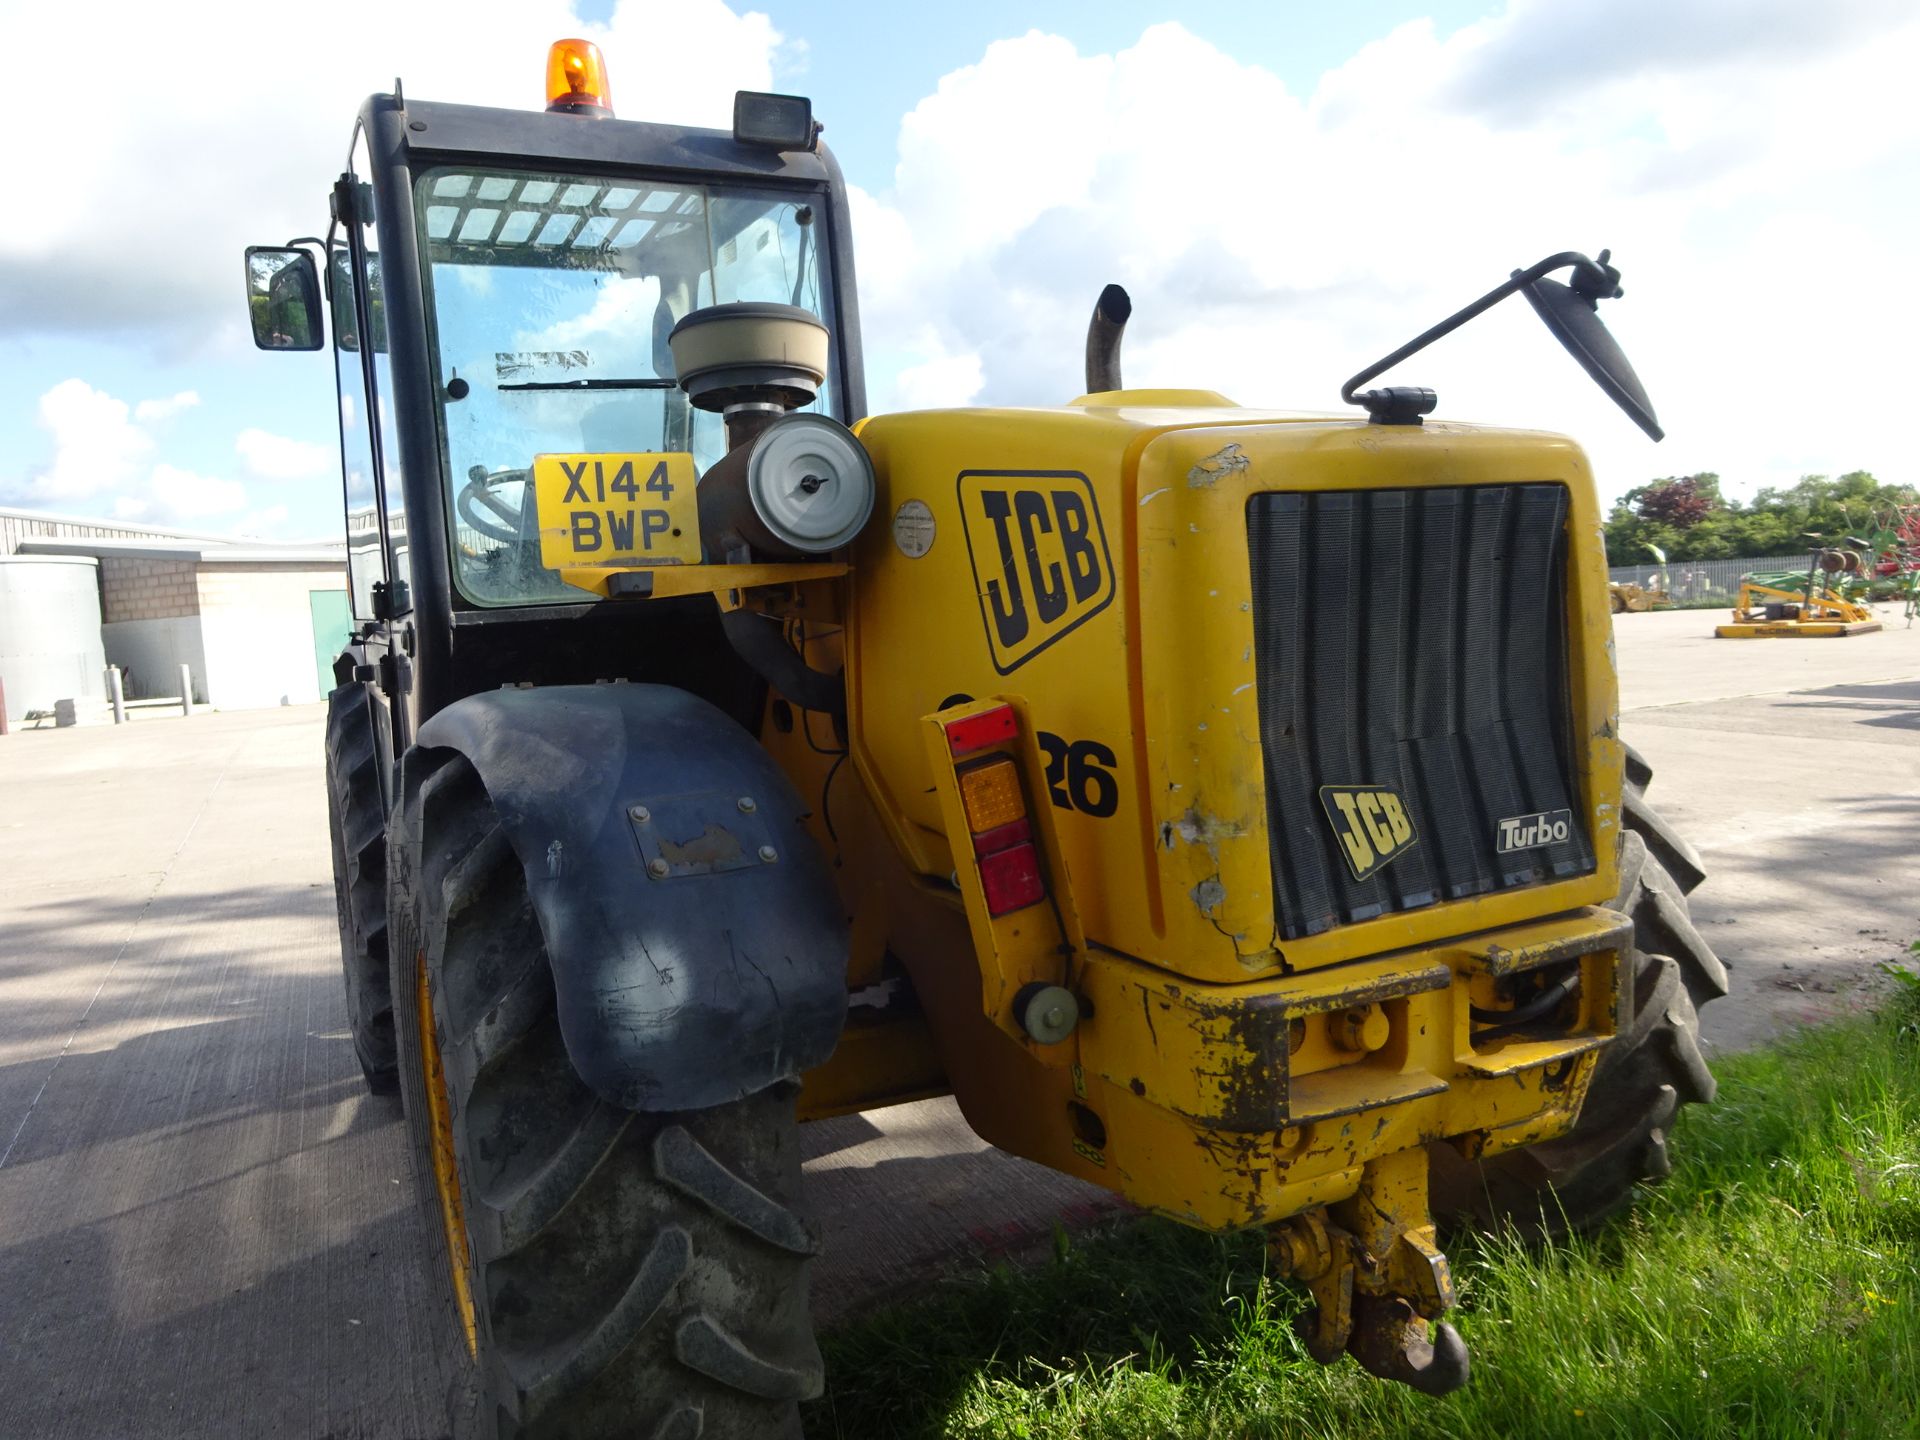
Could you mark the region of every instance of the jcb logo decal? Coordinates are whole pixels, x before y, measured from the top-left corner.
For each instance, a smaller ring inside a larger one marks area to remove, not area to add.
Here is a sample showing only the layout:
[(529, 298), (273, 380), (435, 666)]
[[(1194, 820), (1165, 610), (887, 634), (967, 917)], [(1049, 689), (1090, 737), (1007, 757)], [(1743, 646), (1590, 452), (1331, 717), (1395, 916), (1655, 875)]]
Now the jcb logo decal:
[(1107, 544), (1090, 481), (1078, 472), (967, 471), (958, 480), (963, 527), (993, 663), (1000, 674), (1006, 675), (1106, 607), (1114, 596), (1114, 582)]
[(1324, 786), (1318, 791), (1343, 855), (1356, 880), (1365, 880), (1418, 841), (1403, 801), (1393, 789), (1375, 786)]

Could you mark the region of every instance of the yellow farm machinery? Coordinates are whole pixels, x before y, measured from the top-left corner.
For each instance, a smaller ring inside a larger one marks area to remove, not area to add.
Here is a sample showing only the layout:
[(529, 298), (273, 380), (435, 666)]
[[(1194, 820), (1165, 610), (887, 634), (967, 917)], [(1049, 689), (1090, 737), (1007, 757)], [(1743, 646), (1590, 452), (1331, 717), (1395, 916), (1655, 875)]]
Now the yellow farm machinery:
[(1882, 627), (1867, 605), (1847, 598), (1836, 587), (1848, 576), (1860, 576), (1865, 567), (1859, 552), (1849, 549), (1826, 548), (1816, 552), (1804, 582), (1791, 589), (1780, 583), (1767, 583), (1750, 574), (1742, 579), (1730, 621), (1715, 627), (1719, 638), (1836, 638), (1879, 631)]

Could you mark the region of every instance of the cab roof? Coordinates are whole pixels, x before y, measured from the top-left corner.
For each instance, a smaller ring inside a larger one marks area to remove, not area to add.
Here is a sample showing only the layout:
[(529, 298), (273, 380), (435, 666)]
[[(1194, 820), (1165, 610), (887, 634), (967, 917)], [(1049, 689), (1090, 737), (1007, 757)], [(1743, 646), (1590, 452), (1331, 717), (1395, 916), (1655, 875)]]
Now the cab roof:
[(615, 119), (600, 119), (536, 109), (522, 110), (408, 100), (390, 95), (374, 95), (362, 107), (361, 120), (371, 132), (374, 113), (391, 108), (404, 112), (403, 134), (407, 148), (448, 157), (516, 157), (564, 162), (589, 167), (635, 167), (656, 172), (821, 185), (838, 182), (838, 171), (826, 150), (783, 152), (739, 143), (728, 131)]

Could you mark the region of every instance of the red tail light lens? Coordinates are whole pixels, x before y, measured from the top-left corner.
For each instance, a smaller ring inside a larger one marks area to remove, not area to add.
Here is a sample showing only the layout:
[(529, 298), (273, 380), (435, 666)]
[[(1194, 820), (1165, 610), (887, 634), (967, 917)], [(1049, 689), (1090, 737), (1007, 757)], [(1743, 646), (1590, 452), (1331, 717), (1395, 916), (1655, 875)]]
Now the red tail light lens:
[(1036, 904), (1045, 897), (1038, 853), (1030, 841), (980, 857), (979, 868), (986, 903), (990, 916), (997, 917)]
[(985, 856), (1031, 840), (1031, 824), (1027, 819), (1023, 818), (973, 836), (973, 845), (976, 856)]
[(1011, 706), (1004, 705), (978, 713), (947, 723), (945, 727), (951, 754), (957, 757), (1014, 739), (1018, 733), (1016, 716)]

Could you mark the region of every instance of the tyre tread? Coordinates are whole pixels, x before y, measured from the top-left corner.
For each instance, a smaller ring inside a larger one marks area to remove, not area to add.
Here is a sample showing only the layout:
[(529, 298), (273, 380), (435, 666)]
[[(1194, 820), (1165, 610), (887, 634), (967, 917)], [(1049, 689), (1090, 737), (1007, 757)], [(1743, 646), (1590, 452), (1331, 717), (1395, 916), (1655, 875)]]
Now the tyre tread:
[(392, 1096), (399, 1088), (389, 970), (387, 908), (387, 823), (382, 782), (385, 741), (383, 715), (369, 686), (353, 681), (330, 692), (324, 742), (330, 821), (334, 829), (337, 904), (349, 1026), (357, 1058), (371, 1091)]
[[(800, 1178), (790, 1085), (709, 1111), (654, 1116), (621, 1110), (593, 1096), (567, 1061), (552, 977), (519, 867), (470, 762), (454, 756), (419, 786), (421, 854), (415, 883), (460, 1166), (482, 1350), (469, 1424), (488, 1440), (648, 1435), (679, 1440), (702, 1435), (769, 1437), (797, 1433), (796, 1400), (819, 1393), (824, 1376), (806, 1308), (805, 1266), (818, 1247), (792, 1203)], [(505, 963), (522, 936), (527, 964)]]
[(750, 1235), (794, 1255), (811, 1256), (817, 1252), (817, 1242), (797, 1215), (724, 1166), (680, 1125), (668, 1125), (656, 1135), (653, 1145), (654, 1169), (661, 1180)]
[(1634, 923), (1633, 1011), (1602, 1055), (1576, 1127), (1559, 1139), (1467, 1164), (1445, 1147), (1436, 1147), (1433, 1175), (1435, 1209), (1491, 1226), (1508, 1222), (1526, 1234), (1553, 1235), (1590, 1228), (1629, 1203), (1638, 1184), (1663, 1178), (1672, 1170), (1667, 1138), (1681, 1105), (1711, 1102), (1717, 1087), (1700, 1046), (1699, 1008), (1729, 991), (1727, 969), (1692, 922), (1686, 896), (1704, 877), (1696, 854), (1643, 799), (1652, 769), (1628, 746), (1626, 799), (1620, 855), (1621, 887), (1612, 905)]

